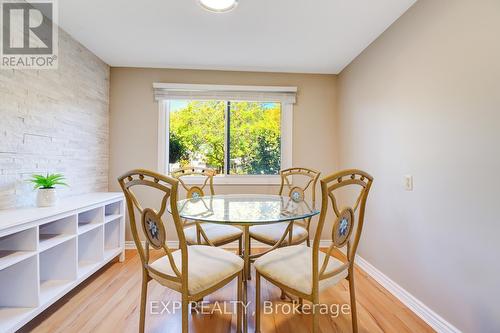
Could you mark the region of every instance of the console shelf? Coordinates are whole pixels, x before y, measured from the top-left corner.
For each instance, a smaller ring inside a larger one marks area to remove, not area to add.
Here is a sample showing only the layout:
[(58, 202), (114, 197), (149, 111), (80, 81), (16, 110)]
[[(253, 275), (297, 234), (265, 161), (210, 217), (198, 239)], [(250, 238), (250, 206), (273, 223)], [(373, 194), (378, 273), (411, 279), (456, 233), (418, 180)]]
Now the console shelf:
[(10, 210), (0, 210), (0, 332), (15, 332), (40, 313), (114, 258), (120, 256), (120, 261), (124, 261), (125, 216), (124, 199), (122, 193), (106, 193), (91, 193), (61, 200), (58, 206), (46, 208), (25, 208)]

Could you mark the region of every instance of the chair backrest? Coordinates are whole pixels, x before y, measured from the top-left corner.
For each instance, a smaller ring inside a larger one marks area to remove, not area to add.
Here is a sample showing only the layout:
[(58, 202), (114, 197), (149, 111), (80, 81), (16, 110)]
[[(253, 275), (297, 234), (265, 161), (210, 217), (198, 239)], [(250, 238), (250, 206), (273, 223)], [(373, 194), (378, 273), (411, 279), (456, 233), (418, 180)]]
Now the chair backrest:
[[(364, 171), (353, 169), (338, 172), (324, 178), (320, 182), (321, 186), (322, 198), (321, 212), (313, 244), (313, 279), (314, 283), (332, 276), (347, 267), (352, 269), (363, 226), (367, 197), (374, 178)], [(328, 250), (325, 260), (321, 263), (318, 262), (320, 242), (330, 202), (332, 207), (335, 217), (331, 232), (332, 244)], [(347, 254), (345, 258), (345, 264), (334, 272), (325, 273), (331, 254), (336, 247), (338, 249), (347, 246)], [(339, 208), (338, 199), (339, 189), (355, 189), (357, 194), (356, 199), (352, 205)]]
[[(183, 282), (182, 277), (187, 277), (187, 247), (182, 226), (177, 207), (178, 180), (173, 178), (150, 171), (141, 169), (137, 169), (128, 172), (118, 178), (119, 183), (124, 193), (126, 199), (132, 235), (144, 268), (156, 275), (175, 283), (183, 283), (183, 286), (187, 291), (187, 284)], [(172, 251), (168, 246), (166, 241), (167, 237), (165, 223), (168, 214), (171, 216), (175, 225), (182, 257), (182, 264), (181, 271), (177, 268), (172, 255)], [(149, 248), (150, 244), (155, 249), (163, 249), (167, 256), (175, 276), (166, 275), (153, 269), (149, 264)], [(145, 207), (136, 195), (135, 190), (142, 188), (153, 189), (161, 198), (160, 207), (158, 211), (152, 208)], [(142, 245), (138, 230), (140, 227), (146, 237), (145, 246)], [(138, 218), (136, 218), (136, 211), (140, 212)], [(170, 205), (170, 212), (169, 212), (166, 205)]]
[[(281, 183), (279, 195), (285, 195), (289, 196), (294, 200), (304, 200), (310, 192), (311, 202), (314, 208), (315, 204), (316, 193), (316, 187), (320, 174), (318, 171), (306, 168), (301, 168), (297, 167), (282, 170), (280, 171)], [(298, 178), (302, 178), (304, 184), (298, 185), (300, 182)]]
[[(193, 167), (184, 167), (176, 170), (172, 172), (172, 176), (177, 179), (183, 188), (187, 191), (186, 197), (187, 199), (200, 197), (206, 195), (205, 190), (206, 192), (207, 187), (210, 195), (214, 195), (213, 178), (216, 174), (215, 170), (209, 168)], [(202, 177), (202, 185), (198, 186), (197, 185), (191, 186), (185, 183), (185, 179), (191, 176), (197, 176)]]

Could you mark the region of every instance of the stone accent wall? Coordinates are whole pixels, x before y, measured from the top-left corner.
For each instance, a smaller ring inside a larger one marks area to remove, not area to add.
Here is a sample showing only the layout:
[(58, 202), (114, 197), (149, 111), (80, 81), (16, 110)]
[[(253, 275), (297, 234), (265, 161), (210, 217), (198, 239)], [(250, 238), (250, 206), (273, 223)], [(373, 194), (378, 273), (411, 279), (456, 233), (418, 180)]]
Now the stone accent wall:
[(108, 187), (109, 125), (109, 66), (63, 31), (59, 31), (59, 68), (55, 70), (10, 70), (0, 69), (0, 209), (10, 208), (34, 204), (35, 193), (25, 180), (33, 173), (59, 172), (65, 175), (70, 187), (60, 189), (60, 196), (64, 196), (94, 191), (106, 191)]

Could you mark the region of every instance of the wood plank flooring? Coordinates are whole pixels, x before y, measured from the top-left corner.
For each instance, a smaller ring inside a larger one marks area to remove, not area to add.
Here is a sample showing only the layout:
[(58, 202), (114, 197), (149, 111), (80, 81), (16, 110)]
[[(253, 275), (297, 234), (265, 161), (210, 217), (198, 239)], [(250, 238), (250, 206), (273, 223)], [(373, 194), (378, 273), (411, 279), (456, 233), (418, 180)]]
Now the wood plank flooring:
[[(135, 250), (127, 250), (125, 263), (120, 263), (116, 261), (102, 269), (82, 284), (25, 326), (20, 332), (52, 333), (61, 332), (76, 332), (80, 333), (91, 332), (137, 332), (139, 319), (140, 271), (140, 260)], [(357, 269), (355, 273), (358, 310), (359, 333), (392, 332), (434, 332), (430, 327), (361, 270)], [(280, 313), (262, 315), (262, 333), (300, 333), (311, 332), (311, 316), (302, 314), (289, 314)], [(190, 332), (235, 332), (236, 316), (216, 311), (212, 314), (191, 314), (190, 319)], [(181, 312), (157, 314), (148, 312), (146, 319), (146, 332), (181, 332)], [(149, 285), (148, 306), (159, 304), (154, 313), (160, 312), (163, 308), (159, 301), (166, 303), (180, 300), (179, 294), (151, 281)], [(340, 315), (334, 318), (328, 314), (320, 318), (321, 332), (351, 332), (351, 315)], [(330, 288), (321, 293), (320, 299), (323, 304), (349, 304), (349, 295), (346, 281)], [(207, 302), (236, 300), (235, 281), (206, 298)], [(277, 304), (285, 304), (291, 301), (280, 301), (280, 290), (266, 281), (262, 279), (262, 300), (270, 300)], [(249, 282), (248, 299), (251, 303), (249, 307), (249, 332), (254, 332), (254, 315), (255, 279)]]

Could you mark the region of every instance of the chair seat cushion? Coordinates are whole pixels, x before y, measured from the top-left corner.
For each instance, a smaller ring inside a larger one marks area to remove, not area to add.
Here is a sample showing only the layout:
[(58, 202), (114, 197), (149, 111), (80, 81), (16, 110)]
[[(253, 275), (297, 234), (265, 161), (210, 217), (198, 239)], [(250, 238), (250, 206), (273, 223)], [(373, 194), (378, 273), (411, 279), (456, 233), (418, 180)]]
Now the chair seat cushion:
[[(278, 223), (266, 225), (262, 225), (254, 226), (250, 227), (250, 236), (255, 239), (262, 242), (269, 244), (276, 244), (281, 238), (285, 232), (290, 222), (281, 222), (283, 223)], [(303, 241), (308, 238), (308, 233), (306, 229), (300, 225), (294, 224), (292, 231), (292, 244), (299, 243)], [(287, 237), (283, 240), (283, 244), (288, 244), (289, 236), (288, 234)]]
[[(302, 245), (291, 246), (279, 248), (264, 255), (256, 260), (254, 266), (259, 273), (277, 282), (308, 295), (312, 294), (312, 260), (313, 250), (309, 247)], [(319, 289), (322, 290), (338, 283), (348, 275), (347, 266), (346, 268), (330, 278), (319, 281)], [(345, 263), (331, 256), (324, 274), (332, 272), (340, 267)], [(318, 257), (318, 270), (321, 269), (326, 254), (320, 251)]]
[[(243, 233), (242, 230), (234, 226), (217, 224), (211, 223), (202, 223), (201, 226), (206, 235), (211, 242), (216, 245), (237, 239), (242, 236)], [(188, 244), (198, 244), (197, 237), (196, 226), (192, 226), (185, 229), (184, 230), (185, 237)], [(200, 234), (200, 239), (202, 244), (207, 244), (204, 238)]]
[[(244, 264), (243, 259), (233, 253), (216, 247), (200, 245), (187, 246), (188, 252), (188, 288), (189, 294), (194, 295), (208, 289), (234, 274), (242, 270)], [(167, 254), (150, 264), (150, 267), (161, 273), (175, 277), (176, 275), (171, 267)], [(159, 275), (155, 274), (150, 271), (151, 275), (162, 284), (172, 289), (180, 291), (182, 285), (163, 278)], [(182, 272), (182, 265), (181, 250), (177, 250), (172, 253), (175, 264), (181, 274)]]

